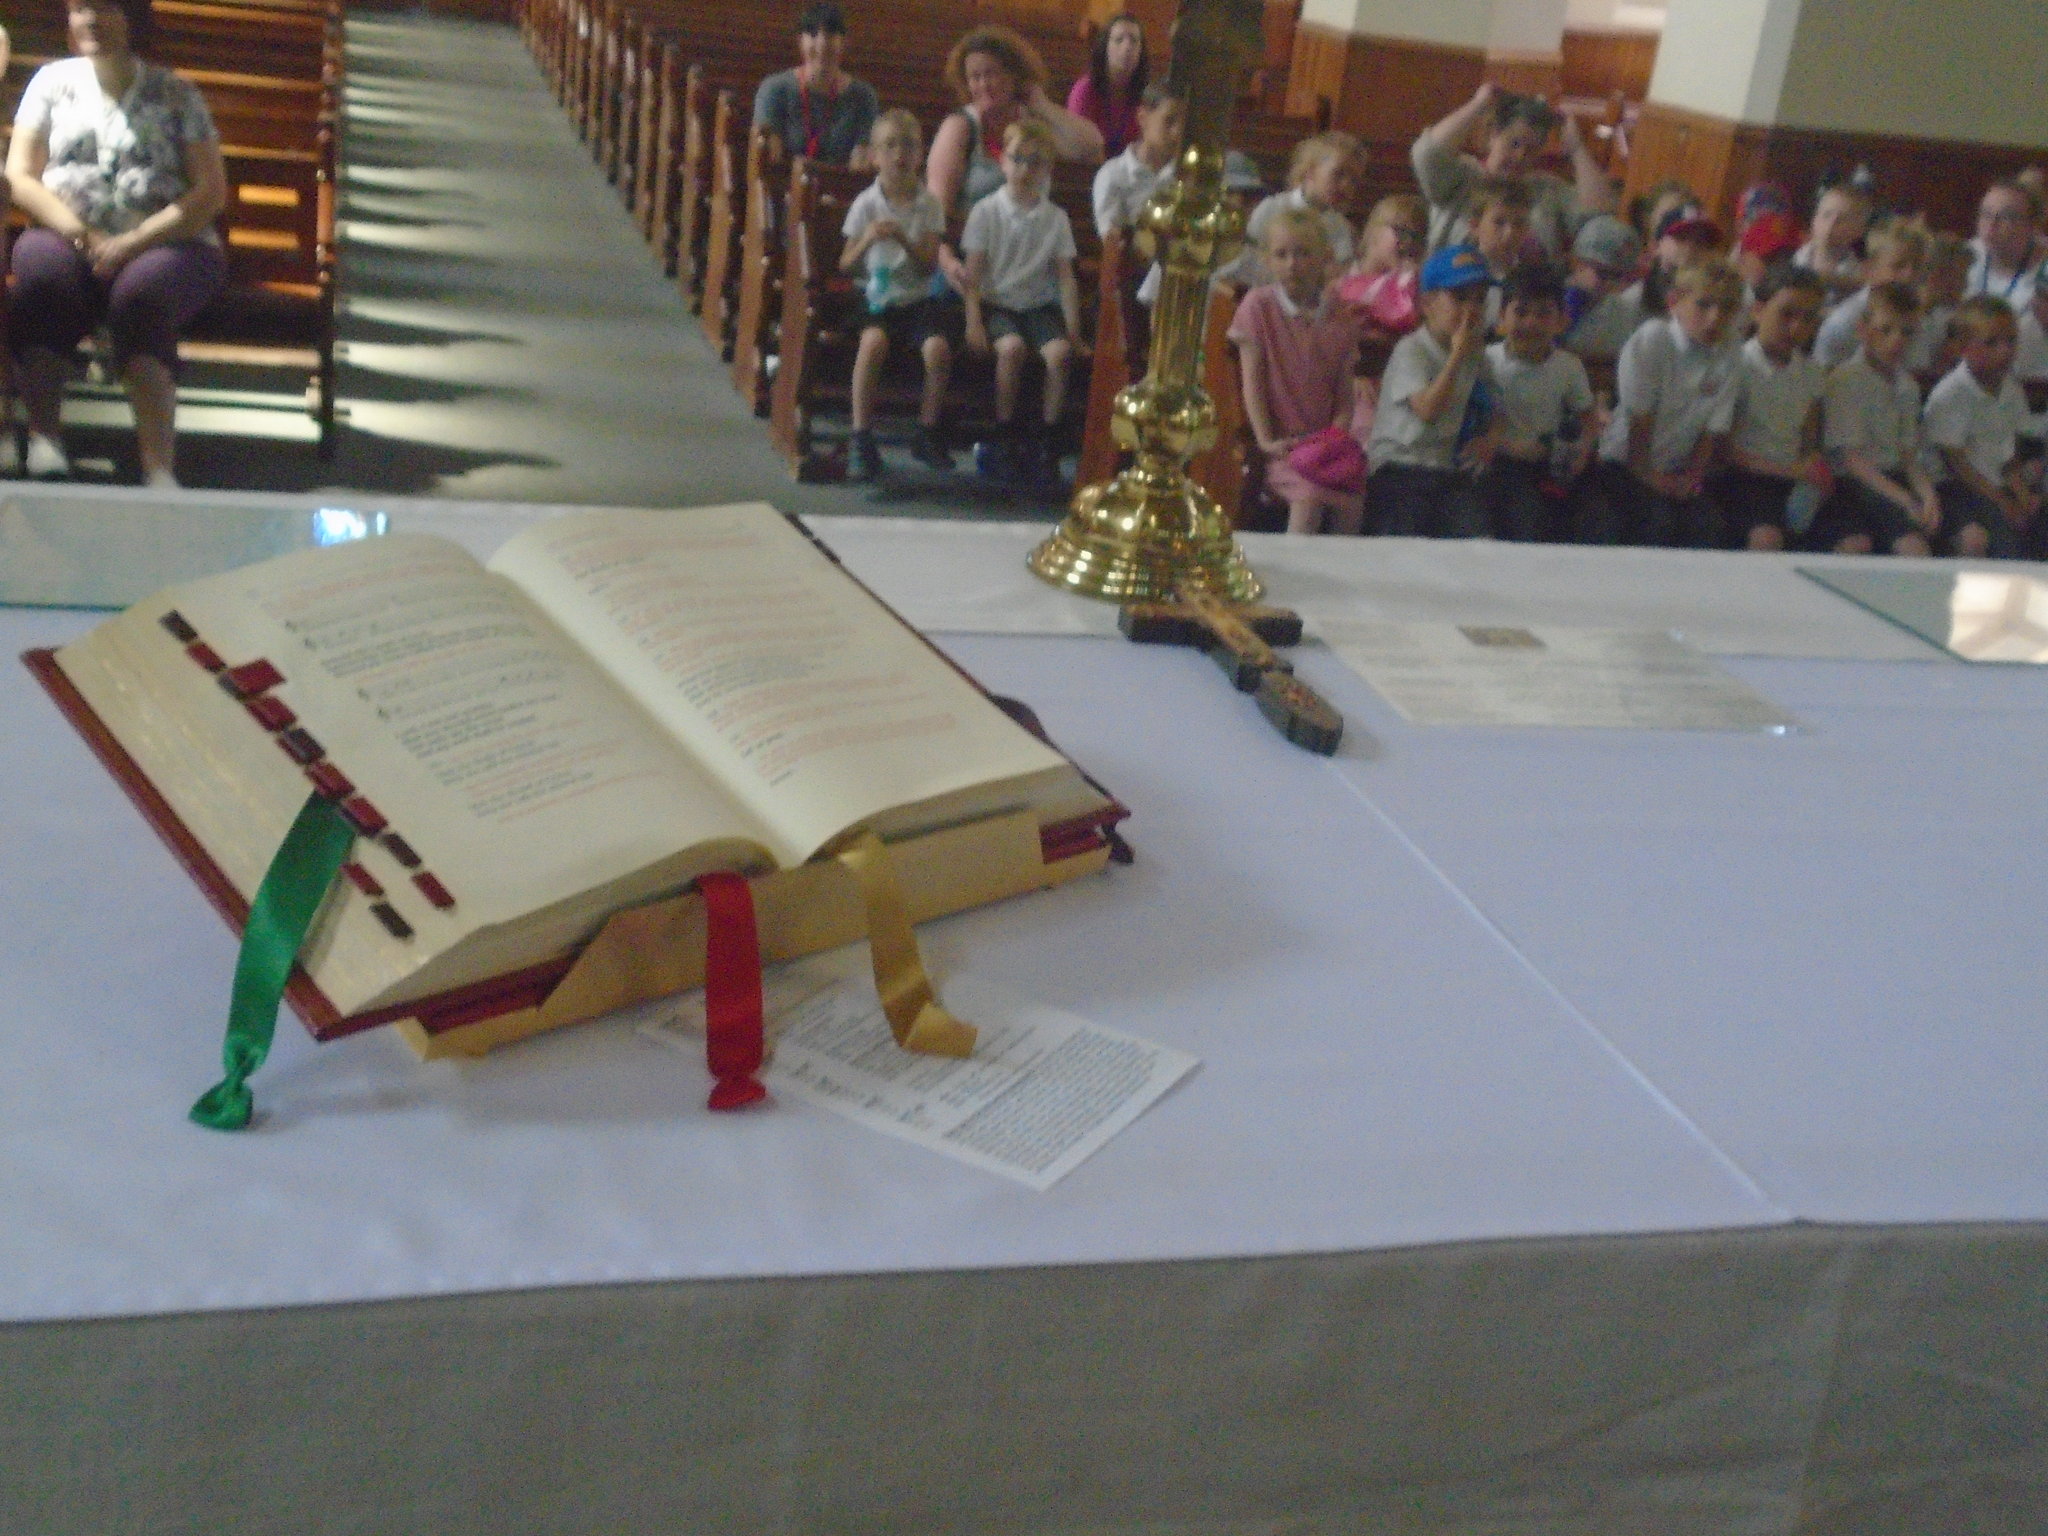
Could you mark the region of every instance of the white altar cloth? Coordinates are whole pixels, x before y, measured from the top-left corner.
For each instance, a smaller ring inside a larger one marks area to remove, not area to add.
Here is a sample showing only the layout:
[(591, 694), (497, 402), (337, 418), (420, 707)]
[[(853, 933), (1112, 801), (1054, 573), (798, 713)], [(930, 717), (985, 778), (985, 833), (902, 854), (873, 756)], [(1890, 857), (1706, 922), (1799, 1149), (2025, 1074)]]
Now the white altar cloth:
[[(1353, 723), (1334, 763), (1283, 744), (1199, 657), (1083, 637), (951, 634), (947, 647), (991, 687), (1032, 701), (1057, 740), (1132, 805), (1136, 867), (930, 928), (938, 972), (972, 971), (1203, 1058), (1204, 1068), (1054, 1192), (1035, 1196), (792, 1104), (730, 1118), (704, 1112), (702, 1070), (604, 1023), (471, 1063), (417, 1064), (388, 1033), (315, 1048), (288, 1017), (256, 1087), (265, 1122), (230, 1137), (190, 1127), (183, 1109), (211, 1078), (233, 949), (228, 934), (19, 668), (0, 673), (0, 908), (10, 1112), (0, 1123), (0, 1319), (135, 1314), (611, 1281), (935, 1270), (1373, 1249), (1474, 1239), (1713, 1229), (1819, 1219), (1928, 1221), (2048, 1218), (2048, 1051), (2027, 1024), (2036, 968), (2024, 925), (2048, 901), (2027, 777), (2048, 742), (2048, 674), (1955, 665), (1767, 559), (1269, 539), (1249, 543), (1282, 600), (1343, 589), (1363, 611), (1493, 622), (1622, 621), (1679, 591), (1715, 649), (1866, 660), (1738, 662), (1738, 671), (1809, 724), (1790, 739), (1411, 728), (1328, 653), (1305, 648), (1300, 666)], [(1036, 586), (1016, 563), (1040, 529), (841, 520), (819, 531), (911, 618), (945, 628), (945, 604), (984, 589), (1007, 613), (1108, 614)], [(389, 503), (395, 525), (449, 532), (482, 551), (546, 510)], [(0, 641), (12, 652), (82, 632), (87, 614), (0, 612)]]

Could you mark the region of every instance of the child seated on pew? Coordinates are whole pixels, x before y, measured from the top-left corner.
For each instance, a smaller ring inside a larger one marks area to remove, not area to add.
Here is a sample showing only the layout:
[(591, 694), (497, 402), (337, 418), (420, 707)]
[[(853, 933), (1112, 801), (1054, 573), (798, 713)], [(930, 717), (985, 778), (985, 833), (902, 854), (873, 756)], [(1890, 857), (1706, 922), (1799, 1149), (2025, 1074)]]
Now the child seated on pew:
[(1916, 221), (1894, 219), (1878, 224), (1865, 239), (1864, 286), (1828, 312), (1814, 342), (1814, 360), (1825, 369), (1834, 369), (1853, 355), (1859, 344), (1859, 322), (1871, 288), (1888, 283), (1918, 284), (1927, 257), (1928, 237), (1925, 227)]
[(1488, 291), (1485, 316), (1489, 333), (1499, 324), (1502, 289), (1510, 273), (1530, 257), (1533, 200), (1526, 181), (1490, 176), (1481, 178), (1472, 189), (1465, 206), (1470, 242), (1485, 262), (1493, 285)]
[(924, 376), (919, 418), (912, 445), (913, 456), (932, 469), (951, 470), (952, 458), (943, 441), (941, 418), (952, 358), (948, 305), (932, 293), (932, 281), (938, 246), (945, 229), (945, 214), (920, 177), (922, 134), (915, 116), (899, 107), (878, 116), (868, 142), (878, 171), (875, 181), (851, 202), (845, 222), (841, 269), (849, 273), (864, 266), (866, 321), (861, 331), (851, 384), (852, 476), (860, 480), (876, 480), (884, 468), (873, 431), (874, 404), (881, 373), (892, 350), (916, 352), (922, 358)]
[(1356, 243), (1349, 210), (1356, 196), (1362, 148), (1359, 140), (1348, 132), (1332, 131), (1315, 135), (1296, 146), (1289, 166), (1288, 190), (1266, 198), (1253, 211), (1246, 225), (1244, 254), (1225, 267), (1220, 275), (1247, 288), (1273, 280), (1262, 268), (1258, 257), (1269, 221), (1285, 208), (1311, 210), (1323, 223), (1335, 266), (1340, 269), (1352, 261)]
[(1337, 298), (1330, 284), (1332, 264), (1327, 232), (1314, 211), (1290, 207), (1268, 219), (1261, 255), (1275, 281), (1252, 289), (1241, 302), (1227, 334), (1239, 352), (1240, 384), (1246, 418), (1266, 459), (1266, 486), (1287, 504), (1289, 533), (1358, 533), (1362, 527), (1365, 458), (1350, 432), (1360, 331), (1357, 314)]
[(1137, 113), (1138, 135), (1122, 153), (1104, 163), (1094, 175), (1092, 199), (1098, 235), (1105, 239), (1115, 230), (1130, 230), (1155, 190), (1170, 179), (1181, 148), (1185, 124), (1185, 103), (1163, 82), (1148, 85), (1140, 97)]
[(1921, 324), (1920, 295), (1908, 284), (1885, 284), (1871, 289), (1859, 321), (1860, 348), (1828, 375), (1823, 402), (1824, 443), (1837, 478), (1836, 491), (1822, 507), (1808, 535), (1815, 547), (1838, 553), (1887, 552), (1904, 556), (1928, 556), (1942, 524), (1941, 504), (1921, 461), (1921, 392), (1904, 362)]
[[(1092, 198), (1098, 236), (1105, 240), (1115, 231), (1130, 231), (1155, 191), (1170, 180), (1182, 147), (1186, 104), (1166, 84), (1153, 82), (1144, 89), (1136, 112), (1138, 135), (1123, 152), (1100, 167), (1094, 178)], [(1144, 375), (1150, 340), (1150, 305), (1142, 296), (1148, 265), (1135, 249), (1127, 246), (1120, 273), (1126, 369), (1134, 378)]]
[[(1001, 162), (1005, 185), (976, 204), (968, 216), (961, 243), (966, 257), (966, 341), (975, 353), (995, 352), (996, 437), (976, 448), (976, 467), (987, 479), (1052, 487), (1059, 477), (1053, 433), (1062, 416), (1070, 360), (1087, 351), (1080, 337), (1079, 291), (1075, 270), (1077, 249), (1067, 212), (1047, 195), (1056, 148), (1049, 129), (1034, 119), (1021, 119), (1006, 129)], [(1019, 426), (1017, 415), (1026, 358), (1035, 350), (1045, 367), (1041, 422), (1035, 432)]]
[(1571, 483), (1584, 469), (1600, 426), (1589, 376), (1580, 358), (1558, 346), (1565, 327), (1565, 295), (1562, 275), (1547, 262), (1526, 262), (1510, 273), (1502, 291), (1499, 327), (1502, 337), (1486, 351), (1498, 392), (1499, 444), (1490, 465), (1480, 477), (1478, 490), (1493, 538), (1510, 541), (1541, 542), (1566, 538), (1570, 522), (1566, 500)]
[(1828, 187), (1816, 200), (1808, 241), (1792, 258), (1795, 264), (1817, 272), (1827, 287), (1829, 309), (1863, 286), (1862, 243), (1870, 223), (1873, 202), (1868, 191), (1850, 182)]
[(1643, 243), (1632, 227), (1612, 215), (1598, 215), (1583, 224), (1574, 239), (1565, 296), (1566, 331), (1562, 345), (1586, 362), (1610, 367), (1629, 338), (1646, 318), (1640, 294), (1630, 290), (1641, 269)]
[(1737, 397), (1738, 349), (1731, 340), (1746, 294), (1741, 274), (1726, 259), (1708, 258), (1682, 267), (1669, 278), (1669, 316), (1645, 323), (1621, 350), (1617, 371), (1617, 407), (1602, 439), (1594, 490), (1581, 505), (1588, 516), (1581, 535), (1590, 542), (1624, 542), (1711, 548), (1721, 545), (1725, 520), (1706, 490), (1706, 478), (1732, 425)]
[(1375, 534), (1414, 537), (1480, 537), (1488, 532), (1473, 473), (1484, 470), (1497, 440), (1473, 407), (1475, 394), (1493, 391), (1492, 369), (1485, 351), (1485, 310), (1493, 279), (1482, 256), (1471, 244), (1442, 247), (1425, 262), (1420, 277), (1422, 325), (1396, 345), (1383, 376), (1369, 448), (1371, 471), (1367, 489)]
[(1822, 453), (1822, 401), (1827, 373), (1808, 354), (1826, 298), (1826, 284), (1811, 270), (1780, 261), (1755, 285), (1752, 310), (1756, 331), (1741, 348), (1736, 405), (1725, 467), (1714, 483), (1714, 498), (1729, 517), (1730, 540), (1751, 550), (1785, 550), (1791, 536), (1809, 526), (1820, 503), (1833, 489), (1833, 476)]
[(2023, 391), (2011, 372), (2018, 340), (2016, 316), (2004, 300), (1980, 293), (1962, 303), (1955, 319), (1963, 359), (1931, 391), (1924, 414), (1925, 439), (1938, 464), (1937, 487), (1943, 510), (1942, 535), (1949, 553), (2015, 559), (2024, 553), (2042, 502), (2038, 491), (2027, 483), (2019, 449), (2029, 416)]
[(1403, 193), (1382, 197), (1371, 210), (1361, 236), (1358, 258), (1337, 284), (1338, 297), (1358, 312), (1365, 329), (1381, 342), (1389, 342), (1412, 331), (1418, 324), (1419, 273), (1428, 238), (1428, 205), (1419, 195)]
[(1975, 255), (1968, 241), (1952, 232), (1936, 232), (1930, 237), (1920, 291), (1922, 309), (1919, 328), (1906, 355), (1905, 368), (1919, 380), (1937, 378), (1951, 370), (1959, 358), (1949, 334), (1957, 309), (1965, 297)]
[(2030, 396), (2048, 384), (2048, 283), (2036, 282), (2028, 307), (2018, 318), (2018, 344), (2014, 367), (2015, 376)]

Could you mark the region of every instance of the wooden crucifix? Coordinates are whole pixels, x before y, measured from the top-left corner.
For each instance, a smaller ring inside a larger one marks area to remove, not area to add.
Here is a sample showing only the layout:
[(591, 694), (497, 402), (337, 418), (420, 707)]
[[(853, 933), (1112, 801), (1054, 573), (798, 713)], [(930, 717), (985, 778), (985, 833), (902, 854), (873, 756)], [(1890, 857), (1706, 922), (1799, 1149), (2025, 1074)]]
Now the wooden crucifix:
[(1183, 586), (1171, 602), (1128, 603), (1119, 612), (1119, 629), (1133, 642), (1185, 646), (1203, 650), (1218, 664), (1238, 691), (1252, 693), (1261, 713), (1291, 742), (1323, 755), (1334, 755), (1343, 735), (1343, 717), (1315, 691), (1293, 676), (1292, 667), (1273, 647), (1298, 645), (1304, 633), (1300, 616), (1284, 608), (1230, 604), (1199, 587)]

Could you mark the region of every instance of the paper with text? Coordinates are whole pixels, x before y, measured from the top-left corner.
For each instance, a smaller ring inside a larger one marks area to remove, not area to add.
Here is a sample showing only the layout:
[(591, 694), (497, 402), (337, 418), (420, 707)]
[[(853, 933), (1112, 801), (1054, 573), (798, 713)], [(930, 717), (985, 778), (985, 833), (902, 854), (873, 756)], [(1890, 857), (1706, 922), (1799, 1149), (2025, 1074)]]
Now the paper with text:
[(1730, 731), (1780, 734), (1797, 727), (1794, 718), (1667, 632), (1351, 621), (1335, 620), (1318, 625), (1318, 636), (1408, 719), (1419, 724)]
[[(863, 1124), (1044, 1191), (1092, 1155), (1198, 1064), (1196, 1057), (1101, 1026), (969, 976), (948, 979), (946, 1001), (980, 1030), (973, 1058), (960, 1060), (908, 1053), (896, 1046), (875, 994), (864, 951), (858, 947), (770, 972), (764, 983), (773, 1055), (761, 1077), (771, 1092), (808, 1099)], [(652, 1038), (698, 1052), (703, 1028), (702, 992), (659, 1004), (641, 1030)]]

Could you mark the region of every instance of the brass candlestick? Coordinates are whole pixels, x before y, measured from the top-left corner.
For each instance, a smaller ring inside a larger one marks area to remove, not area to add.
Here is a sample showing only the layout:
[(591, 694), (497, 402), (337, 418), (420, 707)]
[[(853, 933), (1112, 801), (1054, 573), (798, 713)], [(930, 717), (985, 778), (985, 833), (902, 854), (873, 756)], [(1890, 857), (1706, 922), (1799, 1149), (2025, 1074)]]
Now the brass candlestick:
[(1187, 105), (1188, 142), (1171, 181), (1157, 192), (1140, 217), (1133, 242), (1142, 256), (1158, 260), (1162, 269), (1146, 378), (1118, 392), (1110, 426), (1115, 442), (1135, 455), (1133, 465), (1111, 481), (1079, 490), (1061, 527), (1030, 555), (1028, 567), (1042, 579), (1085, 596), (1119, 602), (1165, 599), (1190, 586), (1242, 603), (1258, 599), (1263, 589), (1235, 544), (1229, 517), (1187, 473), (1187, 462), (1217, 441), (1215, 408), (1201, 382), (1210, 276), (1242, 246), (1243, 215), (1223, 190), (1223, 164), (1231, 110), (1240, 73), (1260, 48), (1260, 0), (1193, 0), (1176, 22), (1171, 79)]

